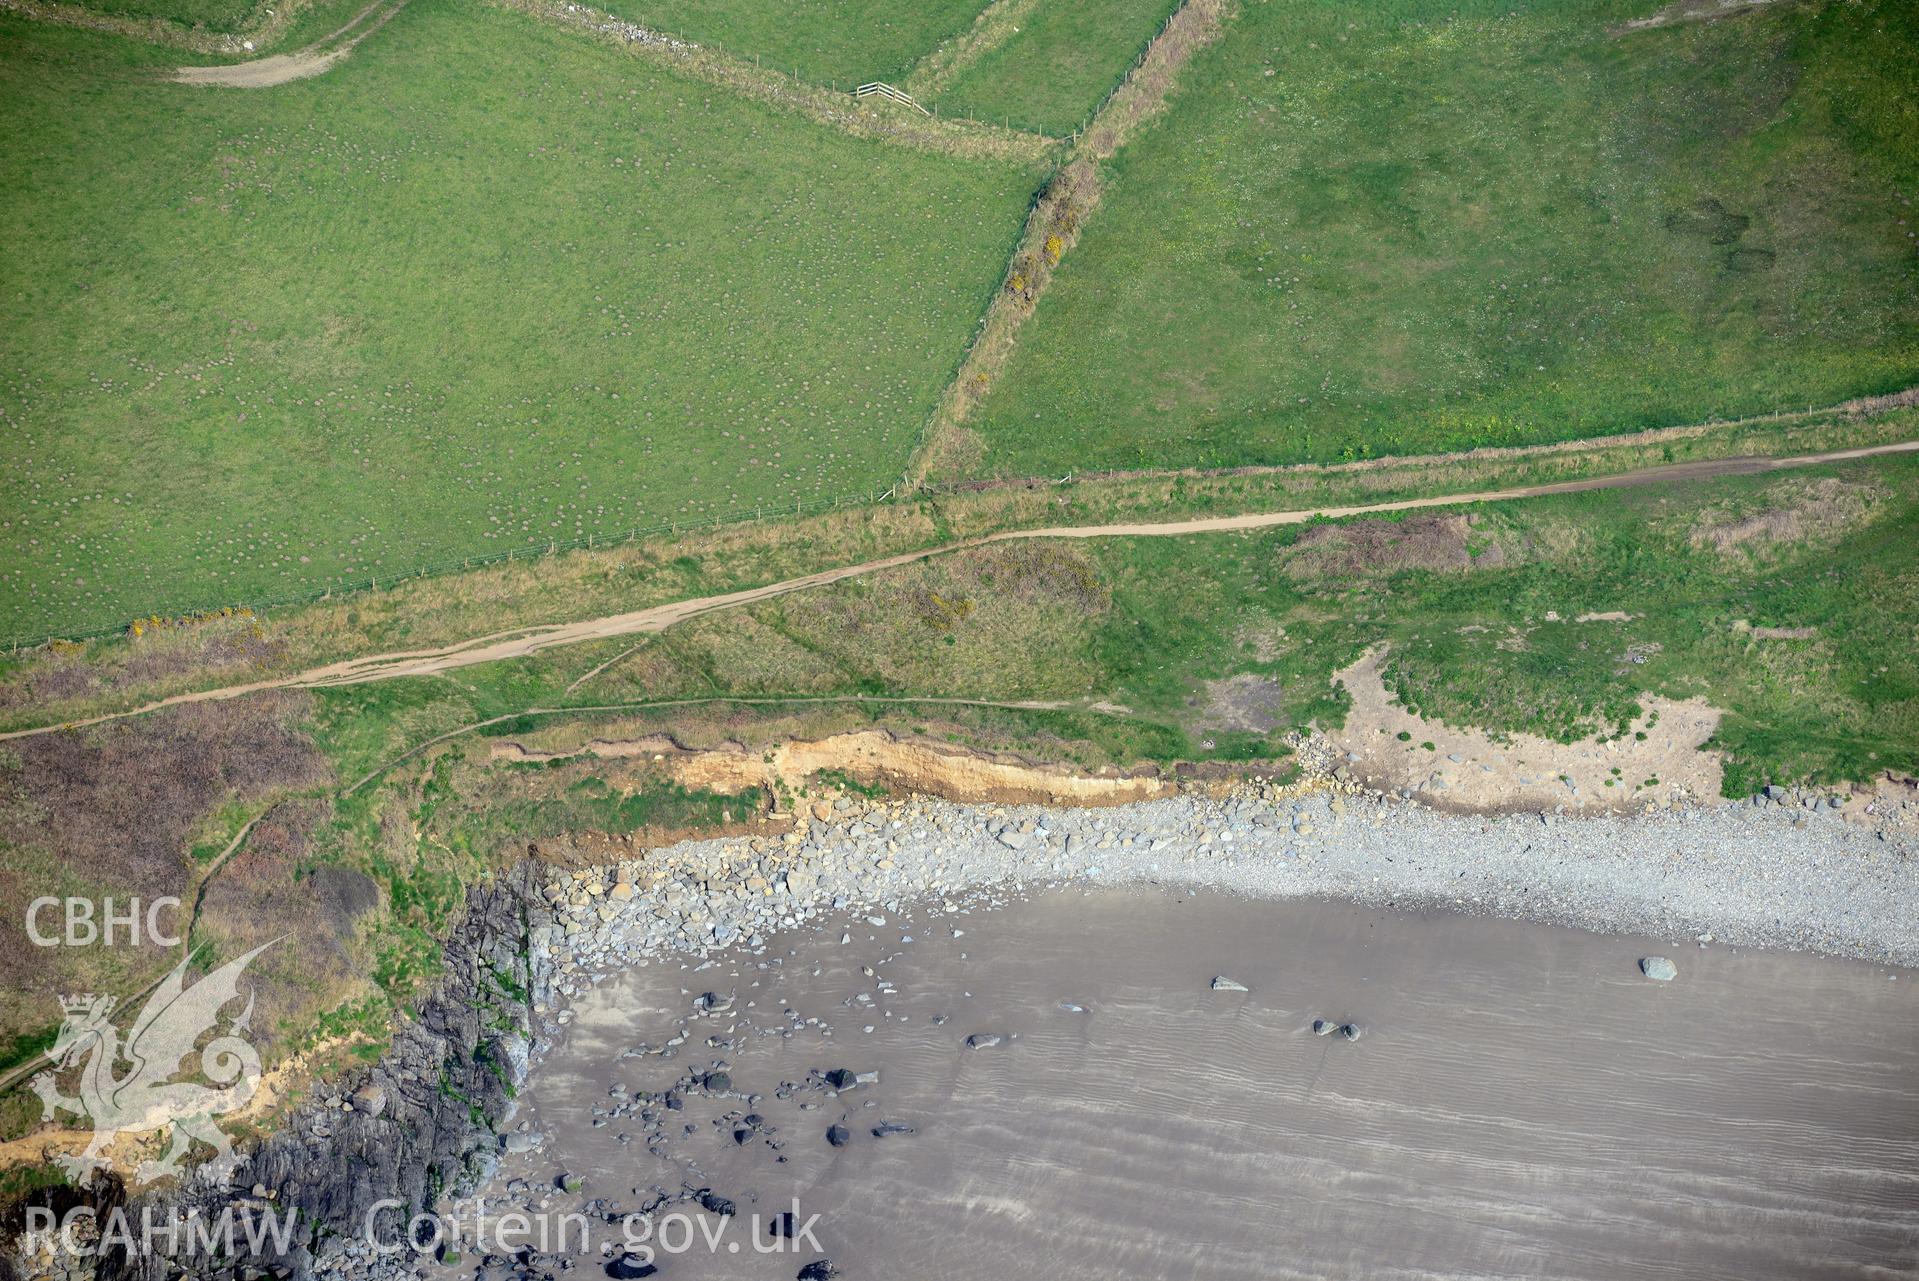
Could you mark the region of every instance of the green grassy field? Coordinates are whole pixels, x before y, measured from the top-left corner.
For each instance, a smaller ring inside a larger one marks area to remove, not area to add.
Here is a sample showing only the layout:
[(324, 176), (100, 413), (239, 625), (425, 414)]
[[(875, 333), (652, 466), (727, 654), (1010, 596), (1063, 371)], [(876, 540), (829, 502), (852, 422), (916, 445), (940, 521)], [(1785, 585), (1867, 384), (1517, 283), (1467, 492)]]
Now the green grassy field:
[(759, 60), (765, 65), (797, 74), (802, 79), (847, 88), (872, 80), (899, 80), (927, 51), (970, 25), (987, 0), (784, 0), (776, 5), (763, 0), (609, 0), (600, 7), (654, 29)]
[(1191, 67), (1166, 118), (1120, 153), (1106, 199), (1023, 331), (1012, 366), (975, 418), (988, 473), (1056, 473), (1078, 468), (1265, 463), (1544, 440), (1824, 403), (1919, 382), (1919, 72), (1919, 9), (1890, 0), (1781, 5), (1723, 20), (1615, 35), (1608, 28), (1651, 5), (1588, 0), (1524, 7), (1415, 0), (1362, 8), (1313, 0), (1248, 0), (1222, 43)]
[(972, 116), (1060, 136), (1080, 126), (1119, 80), (1177, 4), (1174, 0), (1044, 0), (1017, 34), (970, 66), (936, 101), (942, 114)]
[(138, 615), (302, 590), (508, 547), (884, 488), (896, 472), (1001, 272), (1037, 174), (861, 141), (730, 97), (494, 9), (418, 0), (329, 75), (260, 93), (179, 88), (150, 78), (154, 54), (96, 36), (5, 21), (0, 28), (0, 214), (10, 229), (0, 257), (0, 414), (9, 442), (0, 464), (0, 636), (114, 625)]
[(105, 14), (142, 19), (158, 18), (214, 32), (236, 32), (249, 24), (264, 7), (260, 0), (98, 0), (87, 6)]

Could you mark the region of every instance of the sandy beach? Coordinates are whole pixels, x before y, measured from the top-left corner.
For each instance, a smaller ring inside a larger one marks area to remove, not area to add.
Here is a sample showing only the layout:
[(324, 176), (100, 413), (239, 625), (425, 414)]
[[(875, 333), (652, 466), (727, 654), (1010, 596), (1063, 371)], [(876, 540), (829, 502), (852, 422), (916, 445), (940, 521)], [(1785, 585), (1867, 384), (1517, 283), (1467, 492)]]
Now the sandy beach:
[[(512, 1255), (465, 1249), (437, 1275), (529, 1276), (570, 1259), (597, 1274), (691, 1277), (890, 1276), (1703, 1276), (1898, 1276), (1919, 1251), (1919, 973), (1919, 863), (1905, 834), (1803, 808), (1745, 805), (1586, 821), (1451, 816), (1381, 798), (1243, 793), (1093, 811), (850, 801), (784, 835), (697, 842), (551, 878), (545, 894), (564, 920), (535, 941), (553, 960), (538, 1009), (545, 1033), (483, 1197), (537, 1216), (583, 1211), (602, 1229), (588, 1245)], [(639, 1212), (704, 1225), (687, 1249), (624, 1240)], [(779, 1211), (816, 1223), (797, 1251), (759, 1252)], [(1647, 979), (1639, 962), (1657, 955), (1677, 966), (1672, 983)], [(348, 1256), (342, 1275), (379, 1274)]]
[[(1318, 901), (1260, 902), (1208, 891), (1062, 888), (1002, 906), (948, 913), (925, 903), (891, 918), (844, 913), (715, 959), (641, 965), (586, 996), (561, 1047), (535, 1076), (526, 1119), (547, 1142), (509, 1160), (495, 1189), (501, 1201), (558, 1207), (601, 1199), (629, 1207), (663, 1197), (652, 1265), (669, 1278), (785, 1278), (819, 1257), (853, 1277), (1281, 1277), (1862, 1277), (1897, 1273), (1919, 1241), (1919, 993), (1884, 966), (1698, 946), (1677, 956), (1679, 980), (1653, 983), (1636, 966), (1660, 941)], [(818, 1221), (805, 1250), (756, 1254), (781, 1211)], [(680, 1253), (665, 1220), (676, 1212), (703, 1224)]]

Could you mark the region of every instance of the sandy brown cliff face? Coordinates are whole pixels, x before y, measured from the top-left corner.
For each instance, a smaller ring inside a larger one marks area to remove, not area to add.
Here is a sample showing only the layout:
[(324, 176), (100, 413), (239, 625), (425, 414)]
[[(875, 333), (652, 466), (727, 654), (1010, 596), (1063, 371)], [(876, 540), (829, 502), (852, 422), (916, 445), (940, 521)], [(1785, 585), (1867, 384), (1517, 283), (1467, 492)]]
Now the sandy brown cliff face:
[(1155, 775), (1104, 770), (1087, 775), (1063, 766), (1035, 763), (1005, 754), (986, 755), (872, 729), (829, 736), (820, 740), (785, 742), (758, 752), (736, 744), (708, 750), (686, 750), (665, 736), (593, 740), (574, 752), (543, 751), (514, 742), (500, 742), (493, 747), (494, 759), (536, 763), (580, 754), (604, 759), (649, 758), (667, 766), (682, 787), (727, 793), (755, 786), (770, 794), (796, 790), (820, 774), (842, 774), (866, 785), (880, 784), (904, 792), (966, 802), (1018, 803), (1121, 804), (1162, 796), (1173, 786)]

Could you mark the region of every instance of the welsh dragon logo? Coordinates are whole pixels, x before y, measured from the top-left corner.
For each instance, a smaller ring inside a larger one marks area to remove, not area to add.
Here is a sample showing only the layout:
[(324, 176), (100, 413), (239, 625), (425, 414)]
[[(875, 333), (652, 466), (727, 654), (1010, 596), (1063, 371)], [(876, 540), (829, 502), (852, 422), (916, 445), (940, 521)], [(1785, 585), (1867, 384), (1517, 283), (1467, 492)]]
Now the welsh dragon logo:
[[(140, 1183), (180, 1173), (180, 1163), (196, 1139), (215, 1151), (205, 1173), (225, 1185), (240, 1160), (213, 1118), (244, 1106), (256, 1091), (262, 1074), (259, 1055), (241, 1034), (247, 1032), (254, 1002), (250, 989), (243, 1011), (198, 1051), (199, 1072), (221, 1089), (175, 1078), (203, 1035), (216, 1029), (222, 1009), (239, 996), (239, 980), (246, 967), (271, 941), (229, 962), (188, 988), (183, 980), (191, 958), (183, 959), (158, 985), (128, 1030), (124, 1046), (110, 1019), (116, 1003), (113, 997), (89, 995), (62, 998), (63, 1021), (47, 1056), (56, 1066), (33, 1077), (32, 1086), (43, 1102), (43, 1120), (52, 1121), (62, 1110), (93, 1121), (92, 1141), (83, 1152), (59, 1156), (56, 1161), (76, 1181), (108, 1163), (103, 1152), (118, 1134), (171, 1130), (169, 1146), (159, 1159), (143, 1163), (135, 1173)], [(60, 1073), (80, 1066), (77, 1099), (60, 1095), (57, 1081)]]

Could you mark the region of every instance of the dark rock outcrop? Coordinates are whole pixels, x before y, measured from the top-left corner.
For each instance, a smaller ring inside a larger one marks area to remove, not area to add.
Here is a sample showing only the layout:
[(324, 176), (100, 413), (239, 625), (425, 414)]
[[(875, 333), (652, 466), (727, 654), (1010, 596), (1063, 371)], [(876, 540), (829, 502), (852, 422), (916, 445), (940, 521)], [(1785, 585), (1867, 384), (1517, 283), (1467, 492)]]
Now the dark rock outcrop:
[(537, 971), (535, 936), (551, 919), (527, 870), (469, 888), (464, 914), (445, 944), (442, 982), (419, 1006), (417, 1018), (396, 1029), (390, 1049), (376, 1065), (327, 1095), (351, 1099), (351, 1108), (314, 1098), (285, 1117), (279, 1129), (253, 1144), (226, 1187), (196, 1179), (128, 1194), (118, 1178), (102, 1177), (84, 1189), (56, 1188), (0, 1213), (0, 1227), (11, 1228), (0, 1251), (0, 1276), (26, 1274), (13, 1251), (31, 1201), (61, 1212), (86, 1203), (103, 1216), (122, 1206), (129, 1224), (173, 1222), (192, 1212), (213, 1223), (228, 1215), (244, 1248), (247, 1224), (268, 1216), (295, 1224), (282, 1247), (269, 1235), (261, 1252), (216, 1259), (160, 1248), (109, 1250), (74, 1262), (83, 1276), (89, 1259), (97, 1281), (165, 1281), (183, 1274), (199, 1279), (310, 1276), (317, 1252), (364, 1240), (370, 1218), (382, 1240), (397, 1240), (407, 1219), (449, 1190), (468, 1187), (490, 1174), (501, 1150), (498, 1129), (511, 1114), (533, 1042), (532, 1005), (547, 996), (548, 976)]

